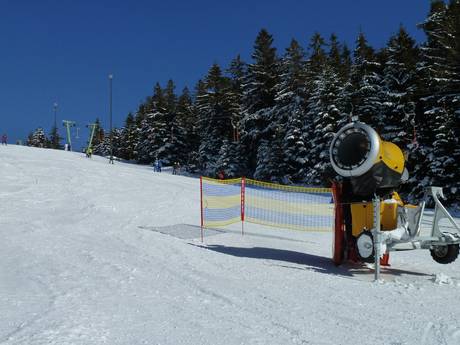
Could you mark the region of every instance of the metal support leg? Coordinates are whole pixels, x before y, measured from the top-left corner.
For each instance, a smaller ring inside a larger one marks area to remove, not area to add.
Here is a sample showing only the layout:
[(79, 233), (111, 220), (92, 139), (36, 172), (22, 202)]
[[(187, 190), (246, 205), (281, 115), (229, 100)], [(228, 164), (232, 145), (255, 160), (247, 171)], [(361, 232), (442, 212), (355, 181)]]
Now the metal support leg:
[(380, 218), (380, 198), (376, 196), (373, 201), (374, 215), (374, 227), (373, 231), (374, 245), (375, 269), (375, 281), (380, 281), (380, 260), (381, 252), (380, 254), (381, 244), (382, 238), (380, 229), (381, 225)]

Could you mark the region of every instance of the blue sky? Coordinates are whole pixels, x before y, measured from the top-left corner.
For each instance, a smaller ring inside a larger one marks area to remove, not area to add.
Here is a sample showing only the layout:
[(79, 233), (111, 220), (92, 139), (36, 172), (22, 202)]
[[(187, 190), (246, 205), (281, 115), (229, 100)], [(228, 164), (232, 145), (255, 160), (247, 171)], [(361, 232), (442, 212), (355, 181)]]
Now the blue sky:
[[(364, 31), (372, 45), (377, 48), (384, 46), (390, 36), (403, 24), (420, 43), (424, 38), (423, 32), (415, 27), (424, 19), (429, 9), (429, 0), (345, 0), (313, 1), (307, 0), (223, 1), (133, 0), (129, 1), (67, 0), (0, 0), (0, 133), (8, 133), (10, 141), (25, 138), (30, 131), (41, 125), (48, 132), (53, 122), (53, 102), (58, 102), (58, 121), (69, 119), (77, 121), (82, 137), (76, 146), (83, 145), (87, 136), (86, 124), (99, 117), (104, 126), (108, 127), (108, 74), (113, 72), (113, 116), (115, 125), (120, 126), (129, 111), (135, 111), (139, 103), (152, 92), (154, 82), (159, 81), (163, 86), (170, 77), (177, 83), (177, 93), (186, 85), (192, 88), (214, 62), (227, 66), (230, 60), (238, 54), (249, 62), (254, 40), (259, 30), (264, 27), (273, 35), (280, 55), (294, 37), (305, 47), (315, 30), (327, 38), (333, 31), (352, 48), (359, 29)], [(60, 124), (62, 136), (64, 131)]]

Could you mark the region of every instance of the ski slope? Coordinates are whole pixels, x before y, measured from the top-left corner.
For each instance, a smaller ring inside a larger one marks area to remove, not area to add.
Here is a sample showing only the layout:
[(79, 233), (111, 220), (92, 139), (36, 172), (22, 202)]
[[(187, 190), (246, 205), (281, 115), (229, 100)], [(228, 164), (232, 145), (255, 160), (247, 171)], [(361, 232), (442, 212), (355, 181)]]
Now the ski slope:
[(434, 262), (427, 251), (392, 253), (392, 267), (383, 271), (384, 283), (373, 283), (373, 271), (361, 266), (335, 268), (330, 260), (331, 233), (306, 233), (248, 225), (242, 237), (239, 224), (221, 231), (208, 231), (203, 244), (199, 238), (199, 179), (152, 172), (151, 168), (116, 162), (113, 166), (100, 156), (89, 159), (78, 153), (14, 146), (0, 147), (0, 344), (130, 344), (213, 344), (335, 344), (460, 344), (460, 261), (444, 266)]

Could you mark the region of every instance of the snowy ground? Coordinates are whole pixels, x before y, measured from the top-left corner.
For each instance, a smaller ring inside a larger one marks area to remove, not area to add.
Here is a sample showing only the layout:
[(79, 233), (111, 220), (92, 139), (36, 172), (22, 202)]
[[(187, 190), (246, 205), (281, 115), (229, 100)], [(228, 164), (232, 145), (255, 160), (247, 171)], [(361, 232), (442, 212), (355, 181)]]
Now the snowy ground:
[(203, 245), (199, 239), (199, 183), (197, 179), (154, 173), (146, 167), (117, 163), (111, 167), (103, 158), (86, 159), (78, 153), (9, 146), (0, 148), (0, 344), (312, 344), (460, 344), (460, 261), (444, 266), (434, 263), (426, 250), (392, 254), (392, 267), (384, 272), (385, 283), (372, 283), (373, 272), (364, 267), (334, 267), (330, 260), (330, 234), (297, 232), (247, 225), (244, 238), (239, 232), (239, 225), (221, 231), (210, 231)]

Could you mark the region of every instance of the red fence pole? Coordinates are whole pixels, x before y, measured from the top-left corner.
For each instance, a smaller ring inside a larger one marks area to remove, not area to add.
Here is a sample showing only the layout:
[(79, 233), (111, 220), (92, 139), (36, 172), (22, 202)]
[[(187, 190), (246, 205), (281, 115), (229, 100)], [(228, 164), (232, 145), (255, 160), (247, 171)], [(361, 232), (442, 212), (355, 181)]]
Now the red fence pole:
[(201, 242), (203, 242), (203, 232), (204, 222), (203, 205), (203, 187), (202, 176), (200, 176), (200, 202), (201, 214), (200, 212), (201, 220), (201, 229), (200, 233), (201, 237)]
[(241, 184), (241, 218), (242, 226), (241, 231), (242, 229), (242, 235), (244, 235), (244, 227), (245, 209), (245, 186), (246, 184), (245, 177), (242, 177)]
[(333, 257), (333, 261), (336, 265), (340, 265), (343, 261), (345, 245), (345, 237), (343, 221), (342, 196), (342, 187), (340, 183), (333, 181), (332, 188), (334, 203), (333, 242), (332, 240)]

